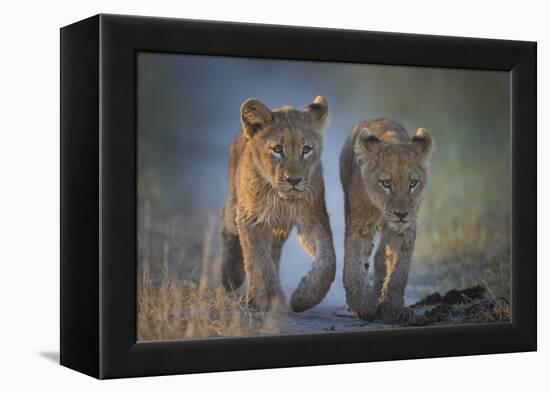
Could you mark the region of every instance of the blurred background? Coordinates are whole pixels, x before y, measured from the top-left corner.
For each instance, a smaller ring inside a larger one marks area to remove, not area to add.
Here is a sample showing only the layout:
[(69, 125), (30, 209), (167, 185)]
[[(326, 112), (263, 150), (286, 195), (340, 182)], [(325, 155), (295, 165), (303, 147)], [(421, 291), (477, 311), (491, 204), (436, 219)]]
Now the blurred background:
[[(323, 95), (329, 103), (330, 119), (324, 130), (324, 149), (322, 154), (329, 212), (333, 231), (338, 264), (337, 278), (324, 302), (344, 305), (345, 301), (342, 278), (344, 227), (343, 199), (338, 172), (339, 152), (351, 128), (360, 120), (387, 117), (400, 121), (412, 135), (420, 126), (429, 129), (436, 145), (418, 224), (417, 243), (406, 296), (408, 304), (430, 292), (482, 284), (497, 296), (509, 298), (511, 205), (510, 88), (508, 73), (489, 71), (237, 58), (207, 56), (140, 53), (138, 59), (138, 207), (139, 272), (146, 268), (152, 278), (168, 273), (183, 279), (197, 281), (201, 274), (206, 243), (213, 256), (218, 246), (216, 227), (227, 190), (228, 151), (231, 140), (240, 129), (239, 110), (242, 101), (253, 96), (272, 108), (288, 105), (302, 109), (317, 95)], [(288, 296), (311, 265), (298, 244), (294, 232), (285, 245), (281, 262), (281, 283)]]

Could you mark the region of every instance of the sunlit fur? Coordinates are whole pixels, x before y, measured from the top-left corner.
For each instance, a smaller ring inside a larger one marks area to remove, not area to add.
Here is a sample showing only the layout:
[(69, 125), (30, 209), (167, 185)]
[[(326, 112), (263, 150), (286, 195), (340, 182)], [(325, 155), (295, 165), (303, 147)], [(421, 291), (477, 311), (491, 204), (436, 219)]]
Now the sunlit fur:
[[(393, 320), (407, 317), (411, 313), (404, 308), (404, 295), (416, 234), (416, 219), (427, 177), (428, 160), (432, 147), (432, 138), (425, 129), (418, 129), (416, 135), (411, 138), (402, 125), (389, 119), (357, 123), (343, 147), (340, 159), (340, 175), (345, 197), (345, 213), (346, 223), (345, 244), (344, 283), (348, 305), (354, 314), (368, 320), (374, 319)], [(368, 280), (368, 272), (372, 269), (367, 262), (370, 255), (374, 253), (374, 279), (372, 283)], [(375, 250), (372, 240), (377, 233), (381, 235), (380, 245)]]
[(231, 144), (228, 195), (223, 211), (222, 236), (222, 261), (224, 284), (228, 289), (241, 287), (245, 274), (248, 282), (247, 292), (250, 303), (259, 309), (270, 309), (283, 303), (283, 296), (279, 282), (279, 262), (282, 246), (293, 227), (297, 227), (300, 242), (313, 261), (313, 267), (300, 282), (291, 299), (291, 306), (294, 311), (303, 311), (316, 305), (324, 298), (335, 276), (335, 259), (331, 232), (325, 202), (325, 194), (320, 157), (322, 148), (322, 137), (321, 130), (327, 120), (328, 106), (324, 97), (318, 97), (303, 110), (286, 107), (270, 110), (260, 101), (253, 99), (246, 100), (241, 107), (242, 129)]

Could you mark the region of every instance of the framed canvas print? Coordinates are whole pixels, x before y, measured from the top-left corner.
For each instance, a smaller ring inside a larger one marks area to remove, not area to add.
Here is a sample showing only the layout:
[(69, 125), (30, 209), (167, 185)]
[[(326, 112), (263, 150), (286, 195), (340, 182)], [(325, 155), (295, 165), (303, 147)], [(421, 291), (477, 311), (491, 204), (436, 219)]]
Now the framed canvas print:
[(527, 351), (536, 350), (536, 43), (527, 42), (350, 31), (107, 15), (98, 15), (61, 29), (61, 364), (98, 378), (105, 378)]

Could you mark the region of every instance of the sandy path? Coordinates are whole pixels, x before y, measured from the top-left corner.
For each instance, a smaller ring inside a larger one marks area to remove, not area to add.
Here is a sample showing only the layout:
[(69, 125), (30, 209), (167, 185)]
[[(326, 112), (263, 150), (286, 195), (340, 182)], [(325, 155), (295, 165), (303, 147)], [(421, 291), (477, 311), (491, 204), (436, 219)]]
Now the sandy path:
[(347, 307), (335, 305), (321, 305), (301, 313), (295, 313), (289, 310), (278, 314), (275, 318), (276, 322), (280, 329), (282, 334), (295, 334), (334, 331), (341, 331), (364, 330), (397, 327), (393, 325), (379, 323), (369, 322), (353, 317), (347, 310)]
[[(377, 322), (368, 322), (355, 317), (351, 315), (345, 302), (345, 296), (343, 292), (343, 288), (339, 288), (340, 296), (329, 296), (320, 304), (313, 308), (301, 313), (292, 312), (289, 307), (287, 309), (272, 316), (276, 323), (282, 334), (292, 334), (309, 333), (333, 331), (350, 331), (380, 329), (400, 327), (400, 324), (392, 324)], [(409, 305), (413, 304), (421, 298), (420, 294), (425, 293), (425, 288), (411, 286), (407, 290), (405, 300), (405, 304)]]

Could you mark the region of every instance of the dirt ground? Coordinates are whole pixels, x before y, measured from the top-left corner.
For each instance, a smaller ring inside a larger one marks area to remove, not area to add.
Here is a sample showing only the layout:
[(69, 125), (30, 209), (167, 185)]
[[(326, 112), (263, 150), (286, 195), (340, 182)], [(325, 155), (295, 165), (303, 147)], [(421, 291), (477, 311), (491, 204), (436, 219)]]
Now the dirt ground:
[(288, 309), (273, 316), (282, 334), (294, 334), (333, 331), (350, 331), (394, 328), (410, 326), (422, 326), (444, 324), (479, 323), (488, 322), (504, 322), (509, 320), (509, 304), (505, 299), (488, 297), (485, 289), (481, 285), (460, 290), (454, 289), (447, 292), (442, 295), (438, 292), (432, 293), (413, 303), (408, 303), (414, 316), (409, 320), (390, 323), (378, 321), (369, 322), (353, 317), (345, 304), (328, 303), (320, 305), (302, 313), (294, 313)]

